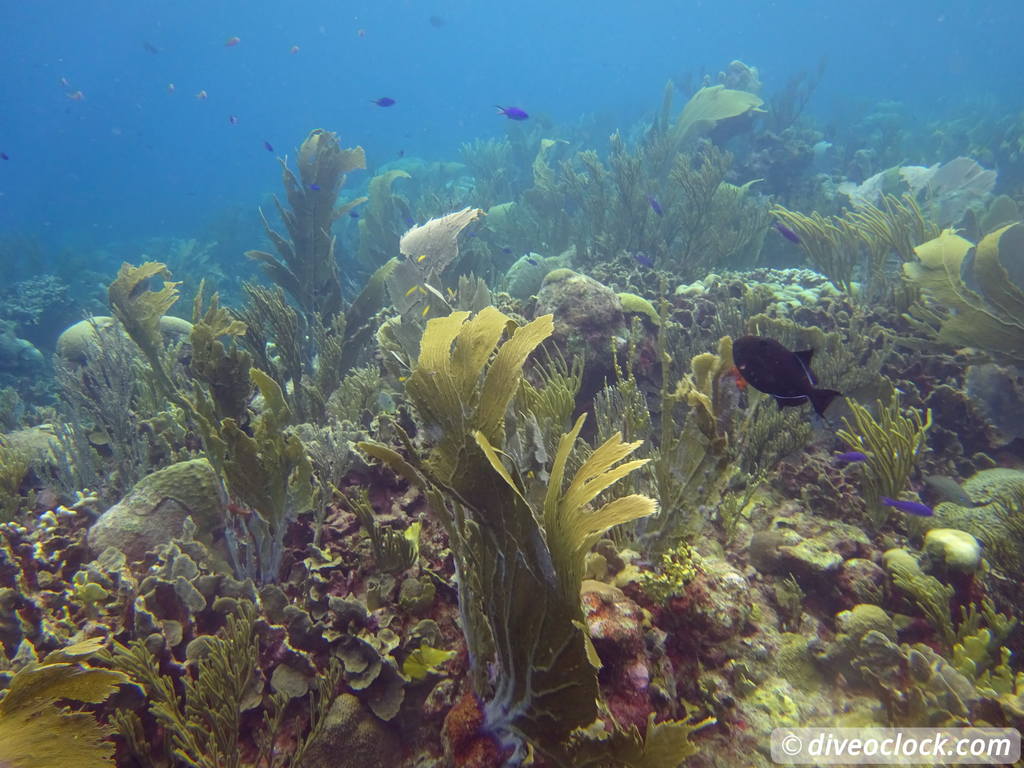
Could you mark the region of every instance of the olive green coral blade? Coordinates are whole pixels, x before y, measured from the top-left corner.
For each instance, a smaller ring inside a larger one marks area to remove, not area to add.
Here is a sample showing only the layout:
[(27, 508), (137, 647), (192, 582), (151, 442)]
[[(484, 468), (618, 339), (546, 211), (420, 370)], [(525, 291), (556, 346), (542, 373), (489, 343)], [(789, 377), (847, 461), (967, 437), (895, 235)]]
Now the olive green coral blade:
[(429, 376), (448, 372), (451, 354), (451, 346), (470, 314), (468, 311), (457, 311), (445, 317), (434, 318), (429, 321), (424, 331), (420, 346), (420, 353), (416, 369)]
[(39, 709), (58, 699), (67, 699), (91, 703), (102, 702), (114, 692), (119, 685), (132, 682), (128, 676), (118, 671), (95, 668), (84, 668), (76, 664), (58, 663), (20, 670), (12, 679), (6, 695), (0, 703), (0, 716), (7, 716), (26, 709)]
[(421, 487), (427, 487), (427, 481), (414, 467), (395, 451), (380, 443), (364, 441), (356, 444), (358, 448), (372, 458), (385, 464), (411, 484)]
[(487, 362), (501, 338), (509, 319), (493, 306), (487, 306), (460, 329), (452, 355), (452, 370), (460, 398), (465, 402), (469, 401)]
[(494, 470), (526, 505), (529, 506), (528, 502), (503, 464), (496, 451), (483, 433), (477, 430), (473, 434), (476, 441)]
[(632, 768), (676, 768), (684, 759), (697, 753), (698, 749), (691, 739), (691, 735), (696, 731), (708, 725), (714, 724), (715, 719), (710, 717), (696, 724), (692, 724), (684, 720), (676, 720), (654, 723), (655, 714), (651, 713), (648, 717), (648, 723), (641, 756), (637, 760), (629, 762)]
[(283, 392), (279, 384), (265, 372), (257, 368), (251, 368), (249, 372), (252, 383), (258, 388), (264, 400), (264, 410), (262, 414), (262, 421), (271, 431), (278, 431), (289, 423), (291, 416), (290, 410), (284, 398)]
[(985, 299), (1005, 317), (1013, 319), (1024, 326), (1024, 293), (1008, 275), (1004, 263), (1021, 264), (1024, 260), (1024, 225), (1018, 222), (999, 229), (983, 238), (977, 248), (974, 259), (973, 274)]
[(106, 739), (109, 730), (97, 724), (92, 716), (84, 713), (69, 714), (61, 710), (53, 709), (48, 711), (22, 710), (11, 716), (0, 716), (0, 765), (4, 768), (65, 768), (70, 765), (76, 768), (113, 768), (114, 744)]
[(445, 317), (433, 318), (428, 322), (421, 340), (419, 360), (406, 384), (407, 393), (423, 419), (429, 424), (441, 426), (450, 434), (462, 433), (460, 426), (468, 415), (458, 390), (451, 366), (451, 346), (470, 313), (466, 312), (457, 312)]
[[(961, 271), (972, 247), (971, 243), (947, 228), (940, 236), (914, 249), (919, 261), (904, 264), (904, 275), (953, 313), (942, 322), (939, 339), (947, 344), (976, 346), (1017, 357), (1024, 356), (1024, 296), (1016, 295), (999, 260), (999, 248), (1006, 229), (1016, 229), (1017, 224), (985, 237), (975, 256), (974, 275), (986, 295), (982, 297), (964, 283)], [(1017, 237), (1011, 233), (1007, 243), (1017, 242)], [(987, 301), (989, 290), (994, 298)]]
[(106, 647), (106, 640), (102, 637), (95, 637), (60, 648), (47, 654), (42, 663), (47, 664), (72, 661), (94, 655)]
[(488, 369), (481, 393), (476, 425), (491, 441), (500, 445), (503, 441), (503, 423), (508, 406), (518, 387), (525, 362), (531, 353), (554, 332), (553, 316), (549, 314), (538, 317), (524, 326), (517, 328), (510, 339), (501, 346)]
[(159, 324), (160, 319), (174, 304), (178, 298), (177, 282), (165, 280), (160, 290), (147, 290), (147, 281), (158, 275), (169, 276), (165, 265), (158, 262), (148, 262), (135, 266), (125, 262), (121, 266), (115, 279), (108, 288), (108, 297), (115, 314), (124, 326), (129, 335), (148, 355), (156, 354), (162, 342)]
[(549, 477), (549, 482), (544, 503), (545, 521), (554, 520), (557, 514), (559, 499), (564, 478), (566, 463), (586, 418), (586, 413), (579, 416), (572, 429), (561, 437), (556, 451)]
[(640, 460), (626, 463), (620, 467), (613, 468), (614, 464), (627, 456), (642, 444), (642, 440), (628, 444), (621, 441), (621, 433), (616, 433), (595, 450), (587, 459), (574, 476), (561, 501), (561, 505), (568, 509), (577, 509), (587, 504), (602, 491), (627, 474), (648, 461)]
[(615, 526), (652, 515), (657, 511), (656, 502), (651, 498), (638, 494), (634, 494), (615, 499), (594, 512), (582, 512), (576, 515), (573, 524), (572, 536), (578, 541), (577, 553), (582, 554), (602, 535)]

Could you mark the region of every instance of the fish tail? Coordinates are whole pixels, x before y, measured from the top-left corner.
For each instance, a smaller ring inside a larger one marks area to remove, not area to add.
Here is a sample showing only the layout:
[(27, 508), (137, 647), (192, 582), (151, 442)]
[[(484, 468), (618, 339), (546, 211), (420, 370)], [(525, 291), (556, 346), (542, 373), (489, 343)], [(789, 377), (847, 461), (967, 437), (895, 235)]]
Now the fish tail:
[(815, 411), (818, 415), (823, 417), (825, 411), (831, 402), (837, 397), (842, 396), (839, 391), (828, 389), (813, 389), (809, 394), (809, 398)]

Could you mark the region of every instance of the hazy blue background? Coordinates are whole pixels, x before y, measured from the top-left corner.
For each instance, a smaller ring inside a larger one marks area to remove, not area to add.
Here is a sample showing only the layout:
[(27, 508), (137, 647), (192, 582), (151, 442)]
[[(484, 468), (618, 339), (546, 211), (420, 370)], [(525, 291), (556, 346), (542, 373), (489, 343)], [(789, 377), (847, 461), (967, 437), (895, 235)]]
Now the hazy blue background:
[[(746, 2), (642, 0), (607, 2), (532, 0), (499, 3), (480, 0), (344, 2), (242, 2), (238, 0), (104, 1), (5, 0), (0, 31), (0, 149), (11, 157), (0, 165), (0, 232), (29, 232), (48, 242), (86, 246), (143, 235), (194, 235), (201, 222), (228, 205), (254, 209), (266, 193), (280, 190), (279, 169), (264, 140), (289, 155), (314, 126), (337, 131), (345, 146), (364, 145), (371, 168), (405, 154), (456, 160), (462, 141), (500, 134), (509, 127), (491, 105), (512, 104), (559, 122), (597, 111), (624, 128), (657, 106), (665, 78), (688, 71), (716, 73), (735, 57), (759, 68), (767, 97), (801, 69), (813, 70), (824, 54), (829, 67), (808, 111), (824, 116), (853, 114), (887, 98), (926, 108), (930, 115), (973, 98), (998, 99), (1018, 111), (1024, 76), (1022, 0), (897, 0)], [(392, 109), (379, 109), (367, 100), (386, 95), (399, 101)], [(86, 99), (72, 102), (64, 93), (81, 89)], [(225, 39), (237, 35), (241, 44), (225, 48)], [(157, 55), (144, 50), (144, 41), (160, 49)], [(210, 95), (205, 102), (194, 97), (202, 88)]]

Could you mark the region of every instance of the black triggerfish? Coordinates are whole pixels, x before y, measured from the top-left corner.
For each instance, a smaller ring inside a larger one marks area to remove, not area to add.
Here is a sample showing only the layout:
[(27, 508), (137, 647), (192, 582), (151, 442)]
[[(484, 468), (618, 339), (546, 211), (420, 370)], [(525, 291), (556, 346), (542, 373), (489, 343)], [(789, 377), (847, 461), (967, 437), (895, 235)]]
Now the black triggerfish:
[(735, 340), (733, 344), (733, 356), (736, 367), (745, 381), (756, 389), (775, 398), (779, 408), (801, 405), (809, 400), (820, 417), (834, 398), (841, 395), (839, 391), (816, 388), (817, 380), (810, 366), (813, 349), (792, 352), (775, 340), (757, 336), (745, 336)]

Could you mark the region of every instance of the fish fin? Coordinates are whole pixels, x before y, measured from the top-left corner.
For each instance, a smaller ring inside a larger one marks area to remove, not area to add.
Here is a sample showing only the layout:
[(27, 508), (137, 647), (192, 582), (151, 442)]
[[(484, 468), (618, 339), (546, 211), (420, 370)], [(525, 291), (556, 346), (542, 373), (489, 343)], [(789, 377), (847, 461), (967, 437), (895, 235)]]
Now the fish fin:
[(825, 389), (813, 389), (809, 394), (809, 398), (816, 413), (820, 416), (824, 417), (824, 412), (835, 397), (841, 396), (841, 393), (835, 390)]
[(813, 348), (793, 352), (805, 366), (810, 366), (814, 352)]
[(799, 362), (808, 378), (812, 386), (816, 386), (818, 382), (811, 368), (811, 361), (814, 353), (814, 349), (805, 349), (793, 353)]

